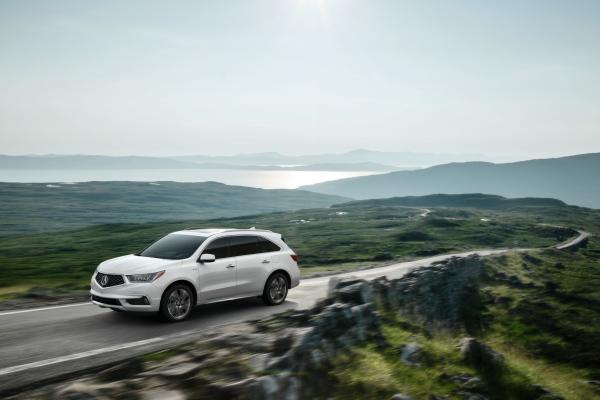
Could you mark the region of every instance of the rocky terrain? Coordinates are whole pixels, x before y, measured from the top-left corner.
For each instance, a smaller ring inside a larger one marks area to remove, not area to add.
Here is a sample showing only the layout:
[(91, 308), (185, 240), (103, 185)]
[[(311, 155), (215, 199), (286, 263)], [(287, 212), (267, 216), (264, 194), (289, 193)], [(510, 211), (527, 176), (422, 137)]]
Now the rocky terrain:
[[(485, 263), (479, 257), (457, 258), (416, 270), (397, 280), (378, 279), (370, 282), (354, 278), (331, 279), (328, 297), (309, 310), (288, 312), (266, 319), (223, 328), (206, 334), (194, 342), (127, 361), (67, 382), (60, 383), (15, 395), (13, 399), (219, 399), (293, 399), (338, 397), (337, 387), (339, 383), (333, 372), (356, 347), (365, 346), (396, 354), (398, 363), (415, 370), (441, 363), (429, 348), (417, 340), (417, 335), (431, 338), (432, 332), (455, 332), (452, 354), (447, 357), (457, 365), (451, 367), (442, 365), (443, 372), (429, 378), (445, 390), (443, 394), (432, 392), (382, 394), (376, 398), (411, 399), (421, 398), (436, 399), (457, 398), (475, 400), (505, 398), (560, 399), (558, 395), (528, 380), (519, 383), (514, 392), (519, 391), (520, 396), (499, 397), (494, 387), (512, 374), (502, 355), (480, 340), (470, 336), (473, 307), (477, 305), (476, 294)], [(400, 345), (386, 335), (385, 325), (399, 317), (410, 335)], [(362, 371), (366, 374), (377, 375), (376, 371)]]

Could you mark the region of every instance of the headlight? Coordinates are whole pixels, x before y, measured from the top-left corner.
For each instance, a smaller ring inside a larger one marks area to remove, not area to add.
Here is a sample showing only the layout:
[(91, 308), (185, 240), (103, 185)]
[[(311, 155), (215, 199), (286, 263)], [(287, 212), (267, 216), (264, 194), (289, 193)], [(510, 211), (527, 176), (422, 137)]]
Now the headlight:
[(163, 275), (165, 271), (163, 271), (165, 270), (153, 273), (141, 274), (130, 275), (126, 275), (128, 279), (131, 283), (148, 282), (152, 282), (159, 278)]

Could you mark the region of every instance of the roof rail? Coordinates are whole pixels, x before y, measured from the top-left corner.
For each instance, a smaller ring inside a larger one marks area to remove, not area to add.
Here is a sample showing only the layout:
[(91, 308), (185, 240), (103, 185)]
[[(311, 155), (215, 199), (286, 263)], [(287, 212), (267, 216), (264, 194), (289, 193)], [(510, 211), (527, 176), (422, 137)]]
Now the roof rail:
[(221, 229), (224, 231), (245, 231), (249, 230), (261, 232), (272, 232), (271, 230), (265, 229), (257, 229), (256, 227), (244, 228), (218, 228), (198, 227), (187, 227), (181, 230), (217, 230)]

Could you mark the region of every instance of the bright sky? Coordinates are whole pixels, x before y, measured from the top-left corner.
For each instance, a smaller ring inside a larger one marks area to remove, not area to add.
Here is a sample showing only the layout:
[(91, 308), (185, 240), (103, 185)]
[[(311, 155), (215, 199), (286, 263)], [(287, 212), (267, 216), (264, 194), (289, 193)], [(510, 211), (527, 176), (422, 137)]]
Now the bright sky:
[(460, 153), (515, 154), (541, 156), (600, 151), (600, 1), (539, 0), (517, 1), (390, 1), (367, 0), (156, 1), (140, 0), (54, 1), (2, 0), (0, 7), (0, 154), (44, 153), (133, 154), (158, 155), (193, 154), (229, 154), (241, 152), (276, 151), (293, 154), (344, 151), (362, 147), (375, 150)]

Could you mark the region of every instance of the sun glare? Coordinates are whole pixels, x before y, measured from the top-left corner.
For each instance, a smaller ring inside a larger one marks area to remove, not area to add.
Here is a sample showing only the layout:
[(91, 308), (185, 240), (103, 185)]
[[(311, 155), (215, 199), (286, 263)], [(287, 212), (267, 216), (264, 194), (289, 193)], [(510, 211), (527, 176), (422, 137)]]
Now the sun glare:
[(294, 20), (296, 24), (314, 23), (322, 27), (331, 28), (331, 22), (329, 14), (329, 5), (330, 1), (326, 0), (295, 0), (296, 4), (294, 12)]

